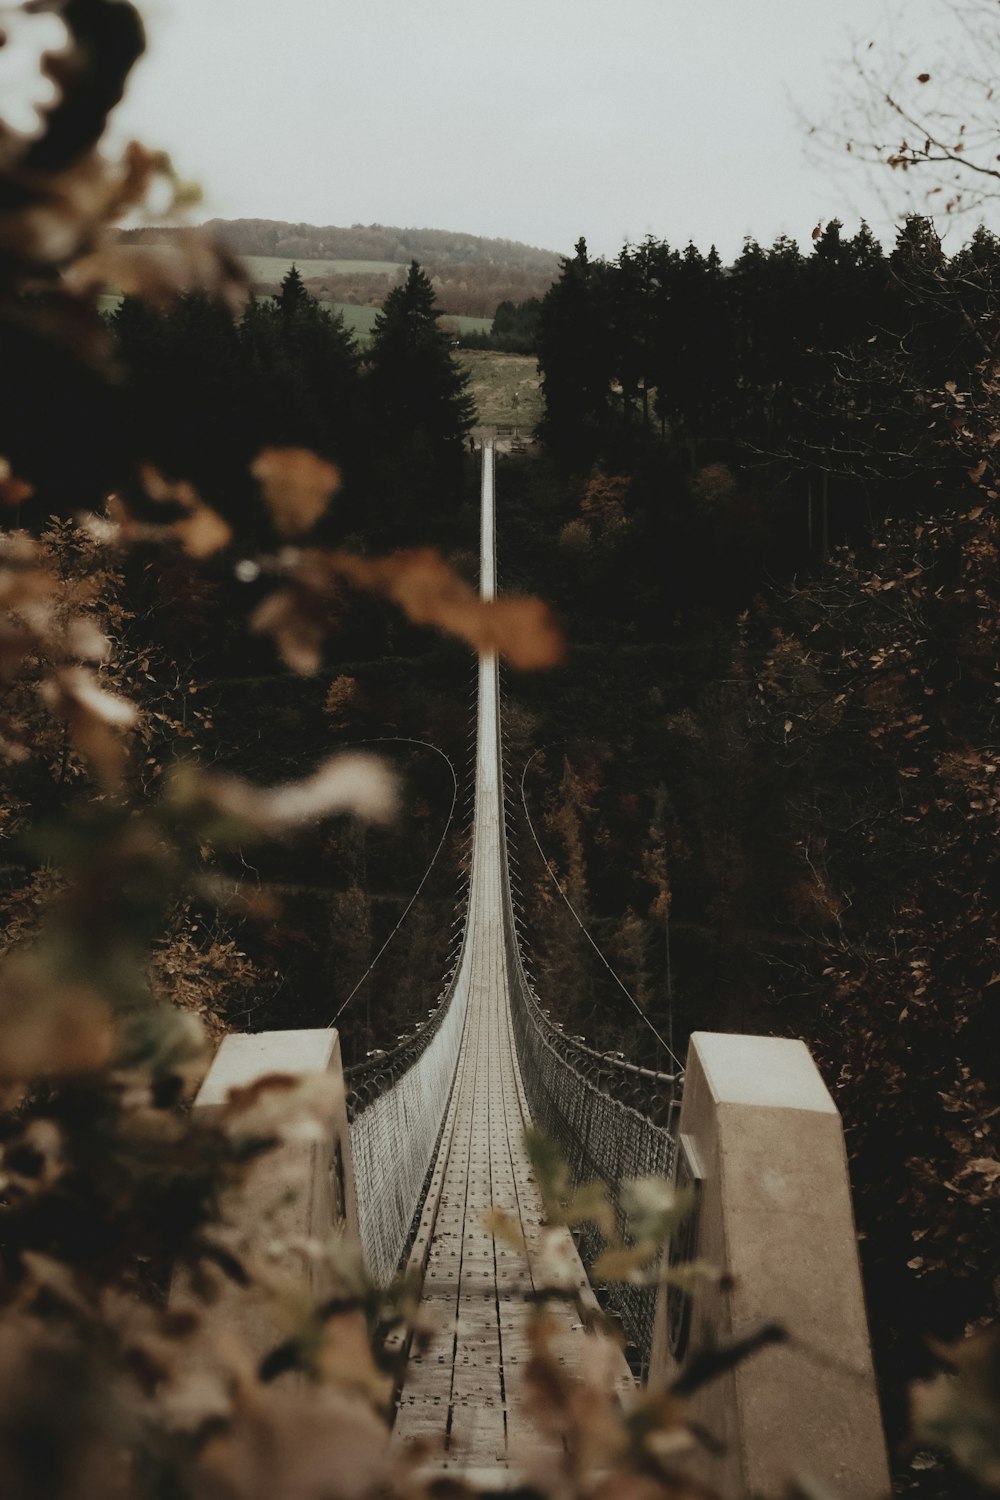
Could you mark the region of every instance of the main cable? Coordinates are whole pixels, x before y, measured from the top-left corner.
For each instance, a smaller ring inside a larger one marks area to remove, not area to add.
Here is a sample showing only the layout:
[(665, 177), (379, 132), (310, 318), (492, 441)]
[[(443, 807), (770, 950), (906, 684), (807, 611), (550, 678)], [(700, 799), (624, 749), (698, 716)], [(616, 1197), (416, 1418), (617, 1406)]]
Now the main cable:
[(381, 736), (350, 742), (350, 745), (390, 743), (409, 744), (431, 750), (442, 758), (448, 766), (452, 777), (452, 801), (443, 832), (433, 855), (418, 885), (396, 923), (364, 973), (359, 979), (328, 1024), (327, 1030), (333, 1028), (348, 1005), (368, 978), (405, 921), (410, 911), (420, 895), (429, 877), (436, 865), (452, 825), (458, 797), (459, 784), (457, 771), (450, 757), (436, 745), (413, 737), (395, 736)]
[(526, 793), (526, 778), (528, 770), (534, 760), (552, 745), (539, 747), (527, 760), (522, 771), (520, 786), (522, 806), (527, 824), (539, 854), (556, 889), (585, 937), (602, 963), (644, 1023), (678, 1068), (683, 1073), (684, 1065), (658, 1031), (609, 962), (591, 935), (562, 886), (542, 847), (528, 809)]

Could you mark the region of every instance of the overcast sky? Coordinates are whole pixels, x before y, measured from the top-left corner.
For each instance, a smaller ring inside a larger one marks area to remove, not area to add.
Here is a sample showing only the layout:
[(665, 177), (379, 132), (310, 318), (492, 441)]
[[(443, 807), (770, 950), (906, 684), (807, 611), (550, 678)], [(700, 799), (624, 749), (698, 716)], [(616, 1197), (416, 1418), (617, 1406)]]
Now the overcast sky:
[[(205, 187), (205, 216), (260, 217), (323, 224), (377, 223), (450, 229), (515, 239), (565, 252), (582, 233), (595, 252), (610, 254), (649, 232), (678, 245), (692, 239), (732, 257), (748, 232), (767, 242), (782, 231), (806, 242), (816, 221), (865, 213), (885, 230), (885, 215), (862, 176), (837, 177), (806, 160), (803, 129), (793, 106), (829, 119), (835, 110), (836, 60), (848, 54), (850, 38), (876, 33), (888, 7), (877, 0), (463, 0), (140, 0), (152, 43), (119, 113), (120, 128), (171, 151), (181, 171)], [(941, 14), (940, 0), (906, 0), (906, 28), (932, 52)]]

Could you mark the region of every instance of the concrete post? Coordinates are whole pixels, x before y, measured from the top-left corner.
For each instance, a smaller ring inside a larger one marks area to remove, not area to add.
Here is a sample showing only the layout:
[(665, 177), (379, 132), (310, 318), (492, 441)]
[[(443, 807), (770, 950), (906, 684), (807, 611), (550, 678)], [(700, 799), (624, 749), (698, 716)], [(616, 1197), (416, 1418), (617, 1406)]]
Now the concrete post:
[(841, 1120), (806, 1046), (795, 1040), (695, 1032), (691, 1038), (679, 1130), (677, 1180), (694, 1184), (698, 1201), (682, 1247), (672, 1247), (671, 1258), (701, 1258), (732, 1277), (730, 1290), (705, 1282), (690, 1299), (660, 1291), (650, 1368), (650, 1384), (667, 1385), (679, 1373), (687, 1353), (711, 1343), (747, 1336), (770, 1321), (784, 1325), (790, 1340), (766, 1347), (692, 1396), (693, 1417), (725, 1447), (720, 1455), (701, 1450), (690, 1460), (690, 1473), (716, 1488), (724, 1500), (784, 1496), (793, 1480), (812, 1479), (838, 1500), (883, 1500), (891, 1491), (867, 1326)]
[[(321, 1137), (293, 1139), (262, 1155), (249, 1172), (237, 1199), (226, 1206), (239, 1248), (291, 1290), (297, 1287), (315, 1299), (325, 1296), (329, 1279), (322, 1255), (309, 1254), (309, 1246), (326, 1246), (337, 1229), (358, 1236), (358, 1220), (338, 1032), (325, 1029), (226, 1035), (193, 1105), (198, 1111), (219, 1111), (233, 1089), (244, 1089), (270, 1074), (296, 1078), (317, 1074), (326, 1075), (341, 1085), (341, 1099)], [(281, 1336), (265, 1295), (225, 1289), (211, 1311), (212, 1323), (235, 1332), (254, 1355), (260, 1355)], [(184, 1285), (174, 1285), (171, 1299), (184, 1300)]]

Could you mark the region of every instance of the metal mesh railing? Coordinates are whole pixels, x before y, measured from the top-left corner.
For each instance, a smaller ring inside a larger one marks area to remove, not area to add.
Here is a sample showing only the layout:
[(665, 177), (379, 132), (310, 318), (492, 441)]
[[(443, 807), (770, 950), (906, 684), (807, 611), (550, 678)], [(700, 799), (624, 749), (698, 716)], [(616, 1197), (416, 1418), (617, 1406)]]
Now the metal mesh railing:
[[(599, 1178), (607, 1187), (616, 1209), (620, 1233), (628, 1231), (620, 1201), (623, 1181), (648, 1175), (669, 1176), (673, 1169), (674, 1139), (667, 1125), (678, 1080), (674, 1075), (660, 1074), (606, 1058), (567, 1037), (542, 1012), (525, 974), (511, 916), (505, 934), (514, 1031), (523, 1083), (533, 1121), (553, 1137), (576, 1183)], [(655, 1310), (655, 1290), (616, 1283), (605, 1288), (607, 1300), (620, 1321), (640, 1367), (648, 1362)], [(599, 1235), (587, 1225), (579, 1238), (581, 1253), (588, 1270), (602, 1248)], [(649, 1116), (655, 1113), (664, 1120), (658, 1125)]]
[(376, 1055), (346, 1072), (352, 1157), (356, 1182), (364, 1187), (357, 1193), (360, 1236), (367, 1268), (378, 1284), (387, 1284), (399, 1267), (414, 1219), (422, 1203), (425, 1180), (432, 1165), (455, 1078), (470, 985), (469, 947), (464, 941), (452, 975), (428, 1020), (389, 1052)]
[[(514, 1033), (523, 1082), (532, 1120), (556, 1142), (576, 1184), (597, 1178), (605, 1184), (615, 1208), (620, 1234), (627, 1235), (626, 1217), (621, 1205), (622, 1183), (643, 1176), (669, 1176), (673, 1171), (675, 1111), (679, 1103), (681, 1075), (641, 1067), (615, 1055), (604, 1055), (563, 1031), (542, 1009), (526, 972), (511, 898), (506, 819), (504, 823), (504, 932)], [(644, 1375), (651, 1349), (656, 1290), (616, 1282), (603, 1289), (607, 1303), (622, 1325), (634, 1361)], [(588, 1271), (602, 1249), (601, 1236), (589, 1225), (577, 1236), (580, 1252)]]
[[(470, 956), (466, 928), (469, 894), (467, 876), (452, 926), (459, 928), (458, 949), (433, 1009), (390, 1049), (373, 1052), (364, 1061), (344, 1070), (361, 1243), (367, 1269), (378, 1283), (385, 1286), (398, 1270), (423, 1201), (425, 1185), (433, 1165), (454, 1082), (470, 987)], [(440, 854), (458, 799), (458, 776), (448, 825), (431, 862), (431, 868)]]

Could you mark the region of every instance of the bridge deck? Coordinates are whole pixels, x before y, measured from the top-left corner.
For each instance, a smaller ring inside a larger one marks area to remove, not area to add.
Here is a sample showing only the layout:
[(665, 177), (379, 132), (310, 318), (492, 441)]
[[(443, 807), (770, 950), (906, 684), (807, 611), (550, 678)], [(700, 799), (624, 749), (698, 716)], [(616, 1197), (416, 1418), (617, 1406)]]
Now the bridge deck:
[[(464, 1469), (516, 1462), (542, 1441), (532, 1419), (523, 1377), (530, 1354), (525, 1293), (540, 1283), (541, 1201), (523, 1145), (523, 1133), (529, 1117), (514, 1046), (503, 935), (504, 871), (496, 658), (484, 656), (480, 663), (475, 831), (465, 958), (471, 965), (471, 987), (455, 1085), (414, 1255), (426, 1258), (421, 1309), (434, 1328), (427, 1346), (411, 1355), (398, 1404), (394, 1440), (430, 1439), (443, 1464)], [(578, 1370), (587, 1356), (587, 1336), (575, 1311), (560, 1303), (555, 1348), (561, 1362)], [(492, 450), (484, 446), (482, 590), (486, 598), (494, 593)], [(495, 1238), (485, 1223), (490, 1207), (504, 1210), (521, 1225), (526, 1255)], [(588, 1289), (587, 1279), (567, 1230), (559, 1249), (570, 1258), (579, 1288)], [(627, 1368), (622, 1360), (621, 1379), (628, 1384)]]

